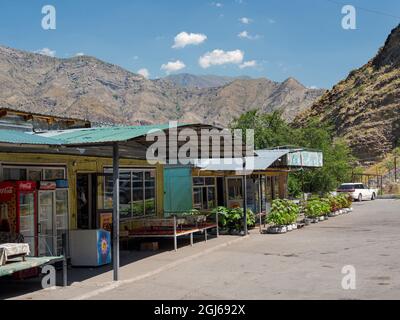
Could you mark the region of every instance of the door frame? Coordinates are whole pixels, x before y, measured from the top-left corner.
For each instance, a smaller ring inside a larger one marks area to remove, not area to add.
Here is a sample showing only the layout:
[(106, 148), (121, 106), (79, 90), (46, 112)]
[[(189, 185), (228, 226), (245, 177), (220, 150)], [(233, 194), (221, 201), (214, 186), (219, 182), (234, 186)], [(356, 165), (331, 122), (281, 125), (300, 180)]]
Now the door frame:
[[(225, 195), (226, 193), (226, 204), (228, 208), (231, 208), (231, 202), (236, 202), (241, 205), (239, 206), (242, 208), (243, 208), (244, 202), (244, 189), (243, 191), (244, 185), (243, 187), (244, 182), (244, 178), (241, 176), (230, 176), (225, 178), (226, 182)], [(229, 197), (229, 181), (231, 180), (240, 180), (241, 182), (242, 194), (242, 198), (240, 199), (236, 199), (230, 200)]]
[[(77, 229), (80, 230), (78, 224), (78, 176), (80, 175), (84, 175), (88, 176), (88, 195), (87, 193), (88, 199), (88, 224), (89, 230), (93, 229), (94, 225), (96, 230), (98, 223), (97, 219), (96, 217), (96, 221), (93, 221), (93, 216), (97, 217), (97, 191), (98, 193), (97, 187), (97, 183), (94, 187), (93, 184), (93, 177), (97, 175), (98, 173), (94, 171), (77, 171), (76, 174), (76, 184), (75, 189), (76, 193), (77, 223)], [(95, 191), (95, 194), (92, 192)]]

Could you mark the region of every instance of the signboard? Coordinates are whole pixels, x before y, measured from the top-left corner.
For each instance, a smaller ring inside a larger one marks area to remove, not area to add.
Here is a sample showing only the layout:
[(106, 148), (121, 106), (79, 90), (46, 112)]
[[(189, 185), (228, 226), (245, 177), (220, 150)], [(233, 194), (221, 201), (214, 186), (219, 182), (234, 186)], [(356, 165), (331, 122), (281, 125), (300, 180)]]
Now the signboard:
[(111, 232), (112, 230), (112, 212), (106, 212), (100, 214), (100, 228), (107, 231)]
[(7, 202), (11, 201), (14, 193), (14, 184), (11, 182), (2, 182), (4, 183), (0, 183), (0, 202)]
[(300, 151), (296, 152), (290, 153), (288, 155), (288, 165), (290, 166), (307, 167), (323, 167), (323, 156), (322, 152), (310, 151)]
[(99, 266), (104, 265), (111, 263), (111, 237), (110, 232), (102, 230), (99, 230), (97, 236), (97, 246), (98, 254), (97, 263)]
[(56, 182), (52, 181), (41, 181), (40, 184), (40, 190), (56, 190), (57, 187)]
[(17, 180), (16, 185), (17, 190), (24, 192), (31, 192), (35, 190), (36, 190), (36, 182), (32, 181), (18, 181)]

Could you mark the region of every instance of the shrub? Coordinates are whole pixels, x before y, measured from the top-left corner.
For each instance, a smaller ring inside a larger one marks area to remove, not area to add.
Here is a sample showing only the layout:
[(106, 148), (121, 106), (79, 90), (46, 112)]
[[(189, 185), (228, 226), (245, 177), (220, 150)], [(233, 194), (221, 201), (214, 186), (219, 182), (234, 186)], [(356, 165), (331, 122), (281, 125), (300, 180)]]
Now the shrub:
[(315, 199), (307, 202), (306, 208), (305, 211), (305, 216), (309, 218), (315, 218), (326, 215), (330, 212), (331, 208), (331, 207), (329, 199), (323, 198), (325, 199)]
[(271, 211), (267, 218), (267, 222), (278, 226), (287, 225), (291, 224), (296, 223), (300, 210), (299, 206), (288, 200), (277, 199), (272, 202), (272, 206)]
[[(230, 230), (238, 230), (242, 229), (244, 214), (243, 208), (238, 208), (230, 209), (223, 207), (218, 207), (212, 211), (213, 216), (218, 213), (219, 225), (222, 228), (227, 228)], [(249, 209), (247, 211), (247, 226), (250, 228), (254, 227), (256, 223), (256, 218), (254, 213)]]

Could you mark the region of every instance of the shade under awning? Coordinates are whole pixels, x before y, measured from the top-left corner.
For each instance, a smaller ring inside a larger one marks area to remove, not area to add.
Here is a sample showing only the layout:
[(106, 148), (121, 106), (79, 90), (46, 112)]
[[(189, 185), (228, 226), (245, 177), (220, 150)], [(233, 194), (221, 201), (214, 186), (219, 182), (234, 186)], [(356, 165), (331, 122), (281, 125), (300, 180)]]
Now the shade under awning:
[(243, 161), (245, 161), (245, 171), (260, 171), (268, 169), (271, 165), (277, 161), (282, 157), (290, 152), (290, 150), (263, 150), (259, 152), (256, 150), (257, 157), (233, 158), (204, 159), (193, 160), (193, 165), (203, 171), (243, 171)]

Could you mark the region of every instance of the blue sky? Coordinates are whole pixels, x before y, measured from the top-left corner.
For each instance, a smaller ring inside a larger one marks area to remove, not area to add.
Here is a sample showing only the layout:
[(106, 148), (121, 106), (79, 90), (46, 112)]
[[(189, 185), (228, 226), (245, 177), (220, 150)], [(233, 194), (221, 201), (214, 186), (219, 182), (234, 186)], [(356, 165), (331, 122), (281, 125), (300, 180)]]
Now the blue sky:
[[(248, 75), (252, 77), (266, 77), (280, 82), (291, 76), (311, 87), (329, 88), (344, 77), (353, 69), (366, 63), (383, 44), (390, 31), (400, 23), (400, 0), (349, 0), (342, 4), (353, 4), (357, 9), (357, 30), (345, 30), (341, 27), (342, 13), (341, 1), (321, 0), (225, 0), (206, 1), (196, 0), (155, 0), (151, 1), (119, 0), (110, 1), (100, 0), (49, 0), (45, 1), (29, 0), (2, 0), (0, 6), (0, 44), (11, 47), (34, 52), (48, 47), (51, 53), (60, 58), (66, 58), (82, 53), (119, 65), (133, 72), (146, 68), (151, 78), (162, 77), (172, 70), (196, 74), (239, 75)], [(49, 4), (56, 8), (57, 30), (42, 30), (42, 7)], [(173, 48), (175, 36), (183, 32), (197, 34), (188, 38), (193, 43), (182, 48)], [(241, 21), (241, 17), (250, 19)], [(200, 65), (199, 58), (204, 57)]]

